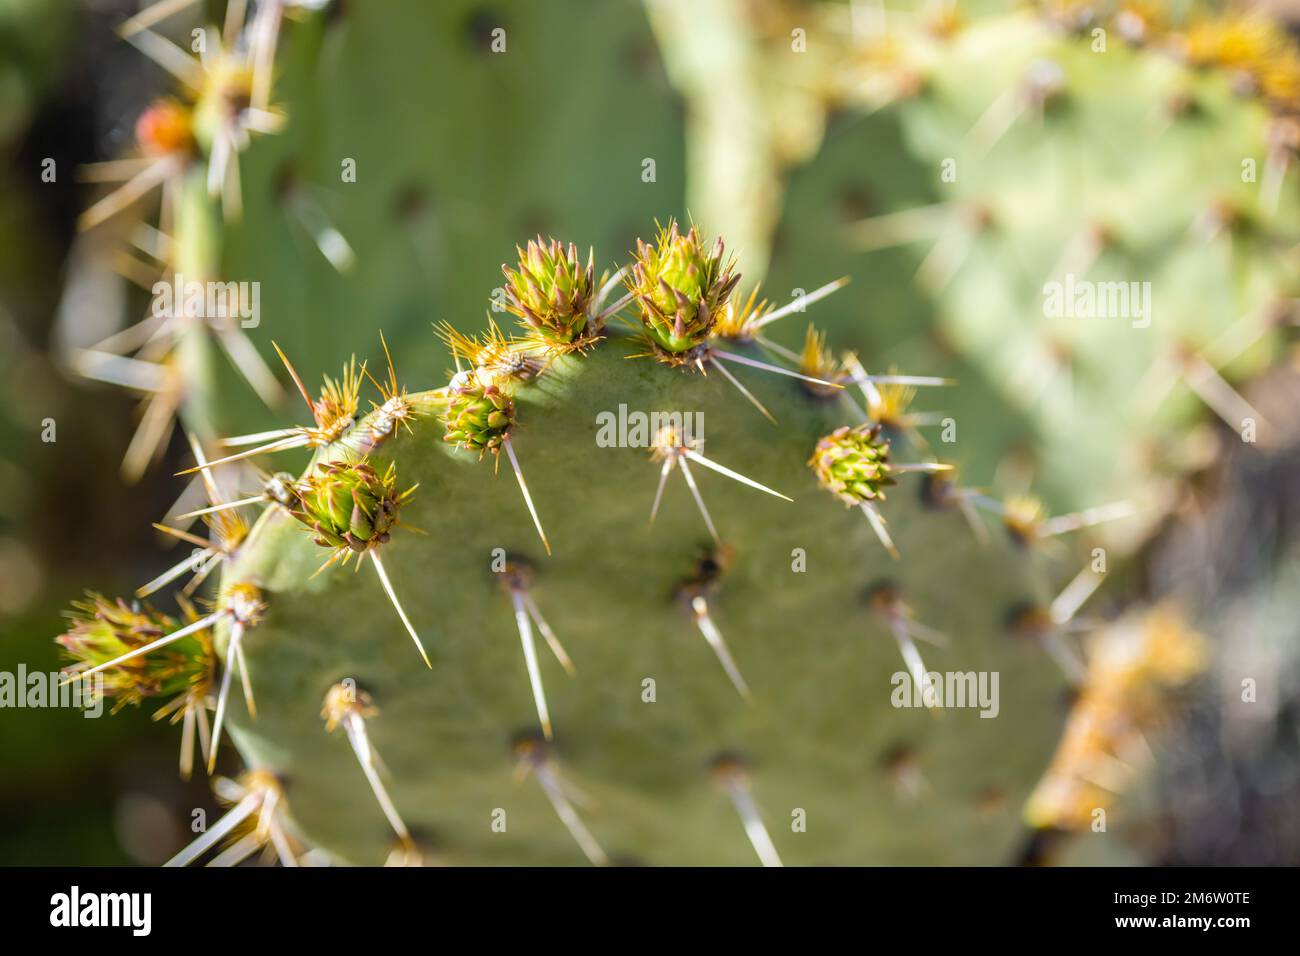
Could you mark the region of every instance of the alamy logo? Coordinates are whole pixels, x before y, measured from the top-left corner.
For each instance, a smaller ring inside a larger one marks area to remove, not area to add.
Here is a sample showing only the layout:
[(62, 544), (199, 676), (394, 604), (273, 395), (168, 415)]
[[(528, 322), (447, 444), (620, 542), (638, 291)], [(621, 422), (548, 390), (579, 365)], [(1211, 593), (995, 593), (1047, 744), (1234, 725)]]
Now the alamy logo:
[(668, 428), (682, 446), (695, 448), (704, 441), (703, 412), (646, 412), (637, 410), (629, 411), (627, 404), (619, 404), (617, 413), (608, 410), (599, 412), (595, 420), (598, 427), (596, 445), (603, 448), (614, 447), (649, 448), (653, 444), (655, 437)]
[(894, 686), (890, 703), (896, 708), (978, 708), (981, 718), (995, 718), (1000, 710), (999, 694), (1000, 672), (926, 672), (924, 687), (918, 686), (916, 678), (908, 672), (900, 671), (892, 675), (891, 682)]
[(1150, 281), (1131, 281), (1097, 282), (1076, 279), (1073, 273), (1066, 275), (1064, 282), (1052, 281), (1044, 284), (1044, 315), (1048, 318), (1104, 318), (1129, 319), (1133, 328), (1147, 328), (1152, 322), (1152, 290)]
[(238, 319), (241, 328), (256, 328), (260, 323), (260, 282), (231, 282), (186, 280), (181, 273), (176, 273), (171, 282), (160, 280), (152, 286), (152, 314), (157, 318), (168, 318), (178, 315), (222, 323), (226, 320)]
[(57, 672), (28, 672), (25, 664), (20, 664), (16, 673), (0, 670), (0, 708), (70, 708), (83, 709), (85, 718), (98, 718), (103, 712), (104, 675), (100, 672), (87, 679), (68, 682), (66, 674)]
[(81, 893), (78, 886), (73, 885), (68, 893), (56, 893), (51, 898), (50, 925), (56, 927), (130, 927), (134, 936), (148, 936), (151, 931), (151, 893)]

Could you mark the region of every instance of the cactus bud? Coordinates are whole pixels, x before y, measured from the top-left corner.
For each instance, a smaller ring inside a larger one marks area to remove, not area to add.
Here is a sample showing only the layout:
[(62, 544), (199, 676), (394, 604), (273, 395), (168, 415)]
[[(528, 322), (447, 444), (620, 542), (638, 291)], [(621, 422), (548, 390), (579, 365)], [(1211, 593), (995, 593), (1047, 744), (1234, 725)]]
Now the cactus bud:
[(808, 463), (816, 475), (821, 485), (850, 506), (884, 498), (884, 488), (895, 483), (890, 476), (888, 440), (881, 437), (879, 425), (864, 425), (854, 427), (842, 426), (818, 441), (816, 448)]
[[(193, 607), (182, 599), (183, 621), (159, 611), (146, 602), (111, 601), (99, 594), (89, 593), (85, 601), (75, 602), (69, 616), (73, 625), (57, 640), (73, 663), (64, 670), (69, 674), (77, 674), (117, 659), (199, 619)], [(207, 629), (202, 629), (162, 648), (134, 657), (102, 670), (104, 696), (115, 699), (115, 711), (126, 705), (138, 705), (144, 698), (168, 698), (195, 692), (205, 697), (213, 677), (214, 659), (211, 635)]]
[(397, 493), (395, 465), (391, 465), (381, 477), (370, 464), (336, 461), (320, 464), (317, 471), (300, 483), (297, 506), (290, 513), (316, 533), (316, 542), (324, 547), (362, 553), (388, 541), (401, 505), (413, 492), (413, 488), (401, 493)]
[(480, 452), (499, 450), (515, 420), (514, 402), (498, 385), (486, 383), (477, 369), (458, 373), (446, 389), (446, 405), (442, 416), (446, 429), (443, 439), (459, 447)]
[(694, 359), (692, 353), (704, 345), (740, 277), (730, 260), (724, 261), (724, 246), (719, 238), (707, 252), (696, 227), (683, 236), (674, 220), (665, 228), (661, 228), (653, 245), (638, 241), (635, 262), (627, 284), (640, 308), (640, 318), (647, 337), (659, 358), (672, 364), (683, 364)]
[(508, 311), (517, 316), (535, 338), (549, 347), (561, 351), (579, 350), (592, 343), (599, 332), (591, 312), (595, 297), (594, 253), (590, 250), (586, 264), (580, 262), (576, 246), (571, 243), (566, 247), (555, 238), (546, 243), (540, 237), (528, 243), (526, 250), (517, 249), (519, 256), (517, 271), (503, 265), (502, 270), (507, 281), (505, 288)]

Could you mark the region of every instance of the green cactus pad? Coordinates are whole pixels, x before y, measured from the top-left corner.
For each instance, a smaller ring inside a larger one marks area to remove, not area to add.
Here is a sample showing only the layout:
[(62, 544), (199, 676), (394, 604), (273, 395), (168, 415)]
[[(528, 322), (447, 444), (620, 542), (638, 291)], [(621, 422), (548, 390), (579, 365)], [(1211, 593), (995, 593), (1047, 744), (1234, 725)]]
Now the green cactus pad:
[[(542, 661), (555, 731), (554, 763), (593, 803), (580, 814), (611, 858), (665, 864), (745, 864), (754, 858), (726, 794), (709, 776), (710, 762), (723, 753), (743, 754), (776, 846), (788, 863), (1008, 862), (1020, 842), (1019, 808), (1048, 758), (1061, 724), (1063, 682), (1049, 661), (1003, 634), (1002, 614), (1033, 591), (1034, 558), (997, 541), (984, 552), (955, 515), (923, 508), (917, 486), (898, 490), (885, 509), (905, 560), (895, 563), (881, 552), (868, 526), (827, 496), (804, 464), (819, 438), (847, 419), (848, 407), (811, 399), (794, 381), (753, 379), (748, 385), (781, 419), (774, 428), (721, 379), (627, 358), (637, 343), (614, 337), (585, 357), (559, 357), (546, 374), (516, 391), (519, 422), (513, 441), (553, 542), (554, 557), (542, 555), (513, 481), (476, 455), (444, 444), (437, 420), (424, 416), (371, 452), (376, 469), (392, 463), (421, 489), (403, 509), (403, 518), (427, 533), (394, 535), (383, 551), (393, 584), (433, 661), (423, 669), (372, 574), (317, 574), (321, 553), (308, 531), (279, 508), (267, 510), (223, 582), (256, 581), (267, 601), (266, 617), (244, 638), (244, 651), (259, 704), (255, 721), (233, 704), (230, 731), (250, 765), (280, 774), (294, 822), (305, 838), (354, 863), (382, 863), (395, 840), (344, 742), (321, 732), (318, 701), (330, 686), (351, 677), (381, 711), (368, 725), (395, 803), (432, 858), (454, 862), (577, 863), (582, 857), (535, 782), (515, 783), (514, 738), (537, 727), (511, 606), (498, 576), (517, 555), (531, 566), (529, 592), (573, 658), (576, 677)], [(782, 502), (697, 468), (698, 484), (731, 556), (709, 590), (709, 608), (753, 691), (752, 704), (736, 695), (678, 594), (713, 548), (686, 488), (671, 481), (654, 527), (646, 522), (659, 470), (644, 448), (598, 447), (597, 412), (703, 412), (707, 456), (794, 498)], [(869, 606), (869, 585), (889, 578), (927, 624), (952, 634), (953, 647), (931, 652), (933, 669), (1000, 671), (1003, 709), (995, 720), (968, 709), (936, 713), (891, 707), (891, 676), (903, 669), (897, 645)], [(929, 782), (924, 801), (908, 800), (899, 753)], [(955, 581), (983, 598), (977, 611), (951, 596)], [(806, 833), (790, 829), (796, 809), (806, 811)], [(506, 832), (493, 832), (494, 809), (506, 810)], [(437, 403), (433, 393), (413, 393), (415, 406)]]

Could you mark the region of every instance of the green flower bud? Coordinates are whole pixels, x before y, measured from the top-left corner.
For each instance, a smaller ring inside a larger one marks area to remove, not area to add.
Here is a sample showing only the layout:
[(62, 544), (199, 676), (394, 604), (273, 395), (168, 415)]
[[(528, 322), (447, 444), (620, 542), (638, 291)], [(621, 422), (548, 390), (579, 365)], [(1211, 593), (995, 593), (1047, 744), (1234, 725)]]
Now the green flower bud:
[(539, 235), (538, 240), (529, 242), (526, 250), (517, 248), (519, 259), (517, 272), (504, 265), (502, 269), (507, 281), (505, 288), (507, 309), (522, 320), (533, 336), (547, 346), (563, 351), (577, 350), (590, 343), (599, 332), (589, 313), (595, 298), (594, 253), (590, 250), (585, 266), (579, 262), (577, 246), (571, 243), (566, 247), (557, 240), (543, 241)]
[(659, 357), (674, 364), (692, 360), (688, 354), (704, 345), (741, 275), (732, 271), (734, 263), (724, 259), (724, 246), (720, 237), (707, 252), (695, 227), (683, 236), (674, 220), (661, 229), (653, 246), (638, 240), (636, 256), (627, 285), (635, 296), (646, 335)]
[(387, 542), (397, 522), (398, 509), (415, 489), (397, 493), (395, 465), (390, 464), (382, 477), (366, 462), (334, 461), (319, 465), (317, 471), (298, 484), (298, 504), (290, 513), (316, 533), (316, 542), (324, 547), (362, 553)]
[[(113, 660), (169, 634), (199, 619), (194, 608), (180, 597), (183, 617), (178, 619), (163, 613), (146, 602), (111, 601), (101, 595), (90, 592), (84, 601), (74, 603), (69, 630), (56, 639), (73, 664), (64, 670), (69, 674), (80, 673)], [(104, 696), (115, 699), (114, 712), (127, 704), (138, 705), (144, 698), (169, 698), (193, 693), (205, 698), (213, 679), (214, 659), (211, 632), (205, 628), (160, 648), (101, 671)]]
[(459, 447), (481, 452), (498, 450), (515, 421), (515, 409), (512, 400), (500, 387), (484, 380), (485, 376), (477, 370), (458, 372), (446, 390), (446, 403), (442, 416), (446, 429), (443, 440)]
[(820, 439), (808, 463), (823, 487), (851, 506), (878, 499), (884, 500), (884, 487), (894, 484), (888, 464), (889, 441), (881, 437), (881, 426), (864, 424), (855, 427), (843, 426)]

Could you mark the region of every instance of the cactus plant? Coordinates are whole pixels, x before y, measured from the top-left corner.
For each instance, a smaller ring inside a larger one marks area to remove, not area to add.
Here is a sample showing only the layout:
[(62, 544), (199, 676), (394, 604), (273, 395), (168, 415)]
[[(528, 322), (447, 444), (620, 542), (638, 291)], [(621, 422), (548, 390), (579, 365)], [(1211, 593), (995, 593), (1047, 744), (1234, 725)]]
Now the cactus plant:
[[(225, 547), (209, 616), (223, 679), (208, 694), (251, 773), (241, 784), (225, 783), (237, 834), (225, 862), (267, 844), (287, 863), (303, 842), (346, 862), (645, 862), (700, 863), (1004, 862), (1017, 858), (1025, 802), (1031, 826), (1074, 827), (1110, 798), (1084, 786), (1093, 759), (1123, 745), (1158, 713), (1147, 689), (1190, 680), (1200, 641), (1181, 618), (1134, 614), (1106, 628), (1082, 667), (1070, 654), (1074, 613), (1099, 581), (1076, 570), (1047, 549), (1061, 536), (1132, 510), (1096, 505), (1149, 486), (1144, 444), (1185, 430), (1188, 409), (1150, 420), (1104, 409), (1075, 422), (1008, 372), (1041, 335), (1024, 317), (1043, 313), (1042, 283), (1067, 250), (1083, 275), (1120, 253), (1182, 304), (1205, 305), (1199, 276), (1237, 275), (1203, 318), (1176, 326), (1162, 315), (1138, 354), (1118, 362), (1119, 330), (1071, 337), (1069, 353), (1085, 401), (1134, 384), (1144, 357), (1197, 355), (1247, 312), (1271, 322), (1247, 346), (1272, 347), (1286, 285), (1286, 213), (1251, 206), (1223, 168), (1229, 132), (1262, 149), (1273, 118), (1262, 103), (1235, 117), (1220, 74), (1195, 75), (1142, 46), (1089, 61), (1086, 41), (1022, 15), (892, 37), (891, 58), (855, 47), (833, 23), (813, 88), (854, 109), (859, 66), (895, 83), (881, 113), (832, 130), (805, 172), (794, 174), (782, 219), (745, 208), (735, 258), (702, 227), (668, 224), (597, 255), (542, 236), (520, 248), (494, 294), (491, 268), (514, 239), (457, 248), (452, 321), (368, 276), (356, 285), (376, 295), (345, 335), (336, 301), (315, 331), (288, 330), (285, 354), (337, 368), (337, 349), (383, 348), (387, 369), (364, 416), (359, 394), (376, 363), (353, 364), (315, 400), (286, 360), (315, 422), (232, 440), (249, 448), (216, 457), (211, 411), (247, 430), (264, 422), (204, 395), (195, 471), (216, 474), (238, 461), (306, 446), (312, 461), (233, 501), (209, 487), (209, 514), (262, 511), (249, 531)], [(1136, 130), (1159, 143), (1168, 180), (1155, 189), (1134, 171), (1089, 212), (1103, 222), (1059, 224), (1063, 186), (1040, 163), (1061, 141), (1060, 123), (1089, 140), (1083, 182), (1114, 171), (1107, 140)], [(861, 185), (862, 141), (897, 152), (866, 177), (895, 175), (922, 197), (924, 164), (957, 155), (957, 197), (922, 215), (846, 227), (844, 193)], [(946, 705), (917, 643), (947, 636), (946, 671), (1000, 675), (999, 721)], [(250, 149), (244, 226), (231, 225), (226, 267), (237, 269), (267, 252), (269, 154)], [(1190, 181), (1231, 201), (1207, 203), (1218, 236), (1267, 237), (1226, 267), (1214, 242), (1185, 236), (1167, 198)], [(1037, 500), (995, 497), (973, 489), (1028, 432), (1056, 518)], [(936, 223), (943, 238), (922, 262), (919, 292), (892, 279), (903, 256), (867, 265), (851, 238), (925, 237)], [(962, 437), (937, 456), (918, 430), (938, 419), (914, 389), (956, 382)], [(614, 448), (598, 439), (599, 418), (632, 409), (669, 424)], [(1165, 92), (1194, 100), (1197, 126), (1180, 110), (1156, 133), (1147, 127)], [(1162, 91), (1119, 117), (1101, 111), (1142, 80)], [(1123, 711), (1121, 730), (1097, 743), (1084, 718), (1104, 709)], [(484, 302), (518, 318), (518, 333), (466, 320)], [(1114, 674), (1107, 648), (1151, 652), (1151, 667)], [(1084, 687), (1055, 761), (1062, 695), (1074, 680)], [(131, 676), (70, 639), (81, 675), (99, 666), (124, 683)], [(769, 288), (800, 287), (778, 308), (758, 299), (773, 235)], [(156, 113), (142, 138), (185, 144)], [(910, 338), (928, 309), (938, 314), (936, 342)], [(378, 574), (321, 573), (349, 555)], [(688, 436), (672, 424), (698, 412), (708, 436)], [(291, 93), (311, 56), (287, 52)], [(831, 295), (812, 328), (789, 317)], [(1008, 253), (1024, 253), (1026, 276), (1005, 270)], [(536, 652), (542, 635), (569, 678)], [(523, 498), (496, 468), (504, 451)], [(977, 85), (966, 80), (994, 61), (1000, 70)], [(301, 101), (287, 96), (291, 143)], [(411, 638), (430, 667), (412, 666)], [(180, 863), (217, 844), (206, 837)], [(440, 320), (440, 337), (413, 330)]]
[[(745, 387), (779, 419), (774, 426), (724, 379), (643, 357), (639, 332), (610, 330), (584, 351), (562, 349), (522, 379), (477, 366), (499, 398), (477, 386), (467, 401), (457, 386), (403, 391), (411, 410), (404, 428), (375, 429), (382, 406), (315, 452), (315, 461), (292, 486), (290, 505), (268, 502), (238, 552), (225, 562), (212, 623), (226, 672), (239, 665), (257, 697), (256, 715), (231, 700), (226, 724), (249, 765), (277, 776), (294, 834), (342, 859), (377, 864), (396, 848), (447, 861), (566, 862), (576, 852), (541, 802), (554, 800), (581, 846), (610, 858), (697, 863), (743, 861), (759, 810), (741, 799), (741, 821), (720, 828), (730, 798), (752, 792), (768, 824), (757, 844), (760, 858), (804, 862), (916, 859), (918, 836), (904, 837), (898, 814), (945, 836), (920, 858), (973, 861), (1011, 858), (1019, 837), (1015, 812), (1051, 748), (1062, 677), (1048, 660), (1006, 640), (1001, 611), (1033, 597), (1036, 559), (1008, 537), (997, 537), (995, 561), (952, 513), (926, 509), (914, 494), (884, 504), (902, 560), (895, 562), (834, 498), (876, 502), (879, 484), (897, 473), (877, 425), (864, 431), (852, 402), (816, 395), (789, 377), (753, 373)], [(691, 501), (667, 491), (654, 528), (645, 527), (659, 468), (642, 447), (601, 447), (595, 439), (597, 413), (621, 407), (664, 413), (702, 412), (709, 446), (728, 477), (782, 491), (783, 502), (718, 479), (690, 484), (717, 542), (705, 534)], [(1000, 671), (1019, 745), (1009, 756), (996, 722), (957, 709), (937, 720), (927, 707), (892, 714), (891, 674), (930, 681), (912, 636), (931, 637), (951, 632), (958, 670)], [(532, 523), (480, 453), (514, 441), (529, 462), (528, 488), (548, 520), (555, 554), (540, 551)], [(328, 687), (351, 687), (366, 728), (362, 776), (345, 768), (355, 755), (321, 730), (316, 711)], [(366, 554), (380, 541), (391, 588), (364, 576), (319, 573), (342, 554)], [(925, 804), (908, 804), (890, 758), (903, 745), (934, 787)], [(549, 639), (561, 634), (576, 674), (562, 684), (537, 661), (533, 621)], [(430, 670), (416, 666), (388, 602), (394, 596), (428, 651)], [(982, 595), (980, 616), (944, 599), (957, 576)], [(531, 795), (510, 781), (520, 755), (548, 783)], [(265, 608), (252, 617), (229, 604), (240, 589), (254, 588)], [(389, 773), (377, 802), (367, 795), (375, 752)], [(697, 281), (681, 307), (699, 312), (715, 285)], [(850, 439), (870, 449), (870, 477), (857, 477), (865, 451), (839, 451)], [(575, 810), (567, 786), (589, 793), (593, 806)], [(711, 315), (735, 307), (724, 294), (706, 305)], [(812, 821), (804, 833), (783, 822), (792, 815)], [(711, 782), (710, 761), (734, 768)], [(491, 826), (497, 809), (506, 812), (504, 833)], [(728, 678), (751, 700), (728, 693)], [(678, 241), (669, 226), (658, 243)], [(539, 349), (525, 338), (510, 348)]]

